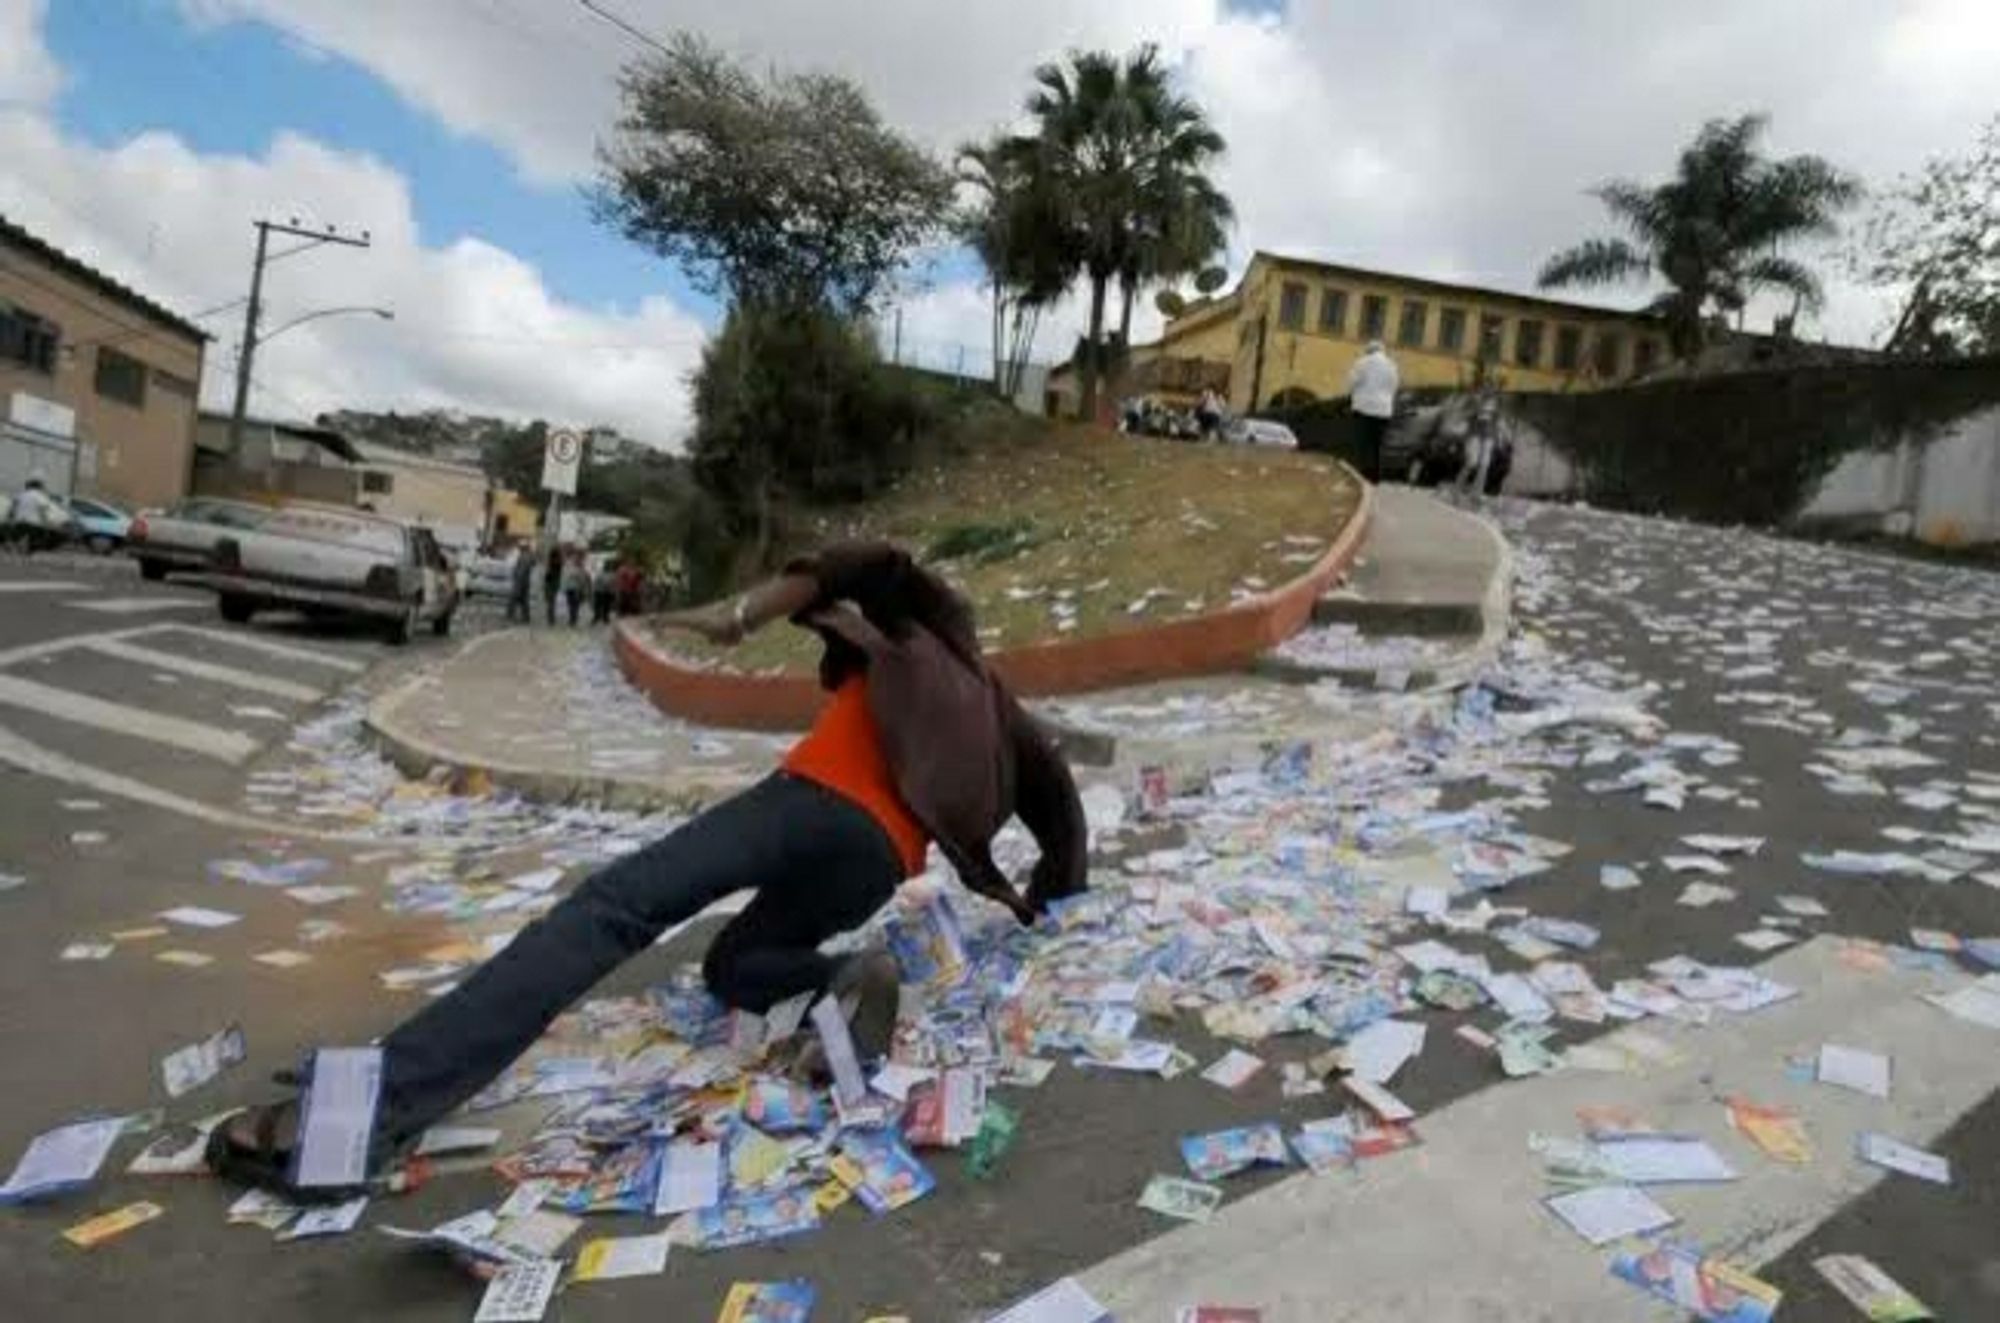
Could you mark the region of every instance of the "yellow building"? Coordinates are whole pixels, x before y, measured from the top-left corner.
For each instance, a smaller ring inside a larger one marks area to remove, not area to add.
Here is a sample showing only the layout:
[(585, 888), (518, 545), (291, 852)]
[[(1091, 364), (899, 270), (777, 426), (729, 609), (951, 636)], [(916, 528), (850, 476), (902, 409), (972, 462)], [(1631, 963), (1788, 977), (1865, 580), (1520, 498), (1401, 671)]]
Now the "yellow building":
[(1165, 381), (1193, 375), (1225, 384), (1232, 412), (1253, 413), (1347, 395), (1348, 371), (1369, 340), (1380, 339), (1398, 366), (1402, 389), (1469, 387), (1483, 352), (1502, 388), (1526, 392), (1592, 389), (1628, 381), (1662, 364), (1668, 355), (1664, 330), (1656, 317), (1259, 252), (1232, 293), (1194, 303), (1167, 324), (1158, 346), (1135, 347), (1130, 387), (1141, 394), (1151, 376)]

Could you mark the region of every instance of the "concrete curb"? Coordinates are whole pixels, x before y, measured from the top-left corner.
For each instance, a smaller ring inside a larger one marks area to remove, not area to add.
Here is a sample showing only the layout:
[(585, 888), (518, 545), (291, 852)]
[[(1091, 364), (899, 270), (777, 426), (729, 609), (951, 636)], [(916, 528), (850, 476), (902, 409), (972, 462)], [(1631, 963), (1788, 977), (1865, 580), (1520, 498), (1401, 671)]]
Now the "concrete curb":
[[(1084, 639), (1052, 641), (992, 653), (987, 660), (1021, 697), (1048, 697), (1242, 670), (1309, 622), (1316, 601), (1352, 564), (1371, 525), (1376, 501), (1373, 486), (1342, 464), (1359, 487), (1359, 502), (1322, 557), (1307, 572), (1268, 592), (1228, 608), (1154, 626)], [(631, 620), (615, 626), (614, 651), (627, 679), (663, 712), (698, 724), (793, 731), (809, 725), (824, 698), (811, 677), (745, 674), (687, 666), (651, 643)]]
[(440, 683), (444, 671), (477, 650), (513, 632), (499, 631), (467, 642), (432, 668), (401, 682), (367, 706), (362, 726), (373, 744), (406, 776), (425, 778), (444, 768), (454, 781), (487, 783), (544, 803), (589, 804), (638, 811), (694, 812), (753, 783), (769, 770), (706, 768), (701, 773), (669, 778), (647, 778), (551, 769), (469, 755), (414, 733), (399, 719), (402, 708)]
[[(1465, 644), (1444, 662), (1413, 670), (1404, 688), (1405, 693), (1461, 688), (1490, 666), (1504, 644), (1511, 622), (1515, 554), (1499, 528), (1485, 516), (1453, 506), (1455, 512), (1478, 525), (1495, 549), (1494, 565), (1478, 604), (1478, 630), (1465, 633)], [(1358, 688), (1378, 688), (1378, 668), (1317, 667), (1268, 656), (1257, 663), (1256, 673), (1285, 682), (1308, 684), (1330, 680)], [(1387, 602), (1372, 610), (1362, 603), (1344, 604), (1335, 617), (1350, 624), (1377, 623), (1389, 626), (1389, 633), (1412, 619), (1411, 612), (1424, 621), (1439, 618), (1440, 608), (1430, 604), (1415, 605)], [(1439, 635), (1419, 627), (1406, 631), (1432, 638)], [(1446, 607), (1441, 610), (1455, 612), (1463, 608)]]

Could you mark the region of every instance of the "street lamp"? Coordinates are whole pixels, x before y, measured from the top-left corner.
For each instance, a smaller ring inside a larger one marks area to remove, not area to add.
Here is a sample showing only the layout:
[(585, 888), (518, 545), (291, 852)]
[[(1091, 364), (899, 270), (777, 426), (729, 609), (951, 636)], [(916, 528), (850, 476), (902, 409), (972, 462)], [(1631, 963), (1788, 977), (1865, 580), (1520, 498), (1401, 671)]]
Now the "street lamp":
[(260, 347), (267, 344), (279, 335), (302, 324), (324, 318), (342, 315), (372, 315), (383, 320), (394, 320), (395, 315), (392, 310), (380, 307), (358, 306), (344, 306), (317, 310), (299, 316), (258, 337), (255, 343)]
[(345, 306), (316, 310), (297, 317), (266, 334), (259, 335), (256, 330), (259, 308), (258, 285), (261, 281), (263, 232), (260, 228), (260, 252), (257, 280), (253, 285), (249, 311), (246, 317), (245, 339), (238, 357), (237, 387), (230, 423), (228, 447), (230, 455), (240, 454), (243, 427), (246, 415), (253, 357), (258, 347), (279, 335), (307, 322), (336, 315), (369, 314), (384, 320), (394, 320), (394, 313), (386, 308), (363, 306)]

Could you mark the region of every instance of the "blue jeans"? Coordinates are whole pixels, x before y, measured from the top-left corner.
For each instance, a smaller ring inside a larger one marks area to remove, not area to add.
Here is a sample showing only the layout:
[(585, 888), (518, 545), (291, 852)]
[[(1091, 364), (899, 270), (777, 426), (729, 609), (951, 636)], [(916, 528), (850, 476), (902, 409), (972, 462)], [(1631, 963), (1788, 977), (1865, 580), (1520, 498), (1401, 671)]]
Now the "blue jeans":
[(751, 902), (716, 935), (702, 966), (707, 985), (724, 1004), (760, 1013), (802, 992), (824, 990), (837, 963), (817, 950), (820, 942), (862, 924), (890, 898), (904, 874), (900, 860), (885, 831), (865, 809), (815, 783), (780, 772), (707, 811), (669, 835), (596, 873), (468, 978), (386, 1036), (377, 1142), (392, 1149), (408, 1141), (482, 1089), (528, 1049), (555, 1018), (623, 962), (649, 947), (660, 933), (737, 890), (756, 889)]

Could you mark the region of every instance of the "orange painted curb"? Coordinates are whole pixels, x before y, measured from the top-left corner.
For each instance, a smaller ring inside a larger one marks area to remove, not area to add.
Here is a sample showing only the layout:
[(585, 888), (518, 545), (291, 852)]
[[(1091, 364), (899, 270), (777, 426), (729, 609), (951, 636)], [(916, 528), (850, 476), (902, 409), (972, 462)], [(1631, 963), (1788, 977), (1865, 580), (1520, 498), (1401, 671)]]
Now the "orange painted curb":
[[(1029, 696), (1066, 694), (1242, 669), (1310, 622), (1313, 604), (1353, 562), (1372, 519), (1374, 488), (1354, 474), (1362, 495), (1356, 509), (1328, 551), (1303, 575), (1262, 595), (1218, 611), (1150, 627), (1084, 639), (1051, 641), (989, 653), (989, 662), (1017, 693)], [(632, 620), (624, 620), (614, 628), (614, 651), (627, 678), (664, 712), (701, 724), (767, 730), (798, 730), (810, 725), (824, 698), (814, 676), (751, 675), (690, 667), (660, 651)]]

